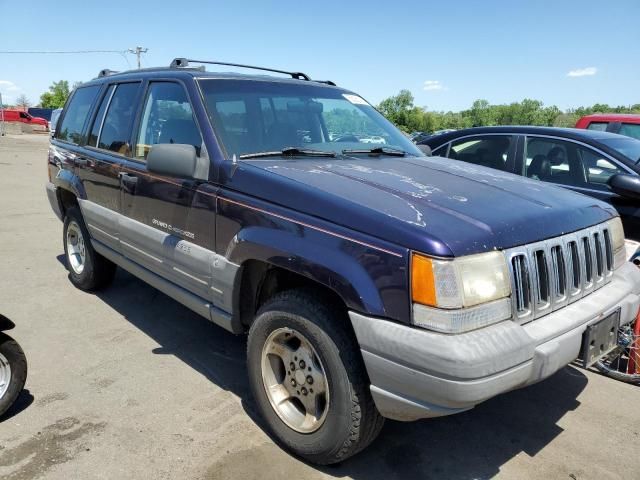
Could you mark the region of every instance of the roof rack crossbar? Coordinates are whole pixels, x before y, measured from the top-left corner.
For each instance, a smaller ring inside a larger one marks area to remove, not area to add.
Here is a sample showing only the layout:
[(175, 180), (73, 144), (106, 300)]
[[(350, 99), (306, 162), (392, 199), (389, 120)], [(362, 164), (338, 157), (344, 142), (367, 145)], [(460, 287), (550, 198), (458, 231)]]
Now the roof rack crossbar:
[(98, 78), (100, 78), (108, 76), (119, 73), (118, 71), (114, 71), (109, 69), (104, 69), (100, 71), (98, 75)]
[(229, 66), (243, 68), (266, 71), (288, 75), (295, 79), (311, 81), (311, 79), (307, 74), (300, 72), (293, 72), (269, 68), (248, 65), (224, 62), (212, 61), (206, 61), (182, 58), (175, 58), (171, 63), (170, 68), (181, 68), (188, 67), (190, 62), (196, 63)]

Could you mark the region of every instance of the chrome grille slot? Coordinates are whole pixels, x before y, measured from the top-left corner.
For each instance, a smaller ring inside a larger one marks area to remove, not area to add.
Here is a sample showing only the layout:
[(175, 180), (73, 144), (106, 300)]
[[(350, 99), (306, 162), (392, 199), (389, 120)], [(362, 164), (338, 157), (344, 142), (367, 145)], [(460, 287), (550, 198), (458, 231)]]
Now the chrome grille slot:
[(531, 296), (531, 292), (529, 280), (529, 272), (526, 255), (522, 254), (514, 256), (511, 260), (511, 266), (513, 274), (513, 281), (514, 287), (513, 292), (515, 300), (515, 309), (518, 315), (529, 313), (530, 308)]
[(549, 302), (550, 298), (550, 288), (549, 273), (544, 250), (538, 250), (534, 253), (536, 290), (536, 298), (538, 303), (542, 303)]
[(602, 224), (590, 228), (544, 241), (507, 250), (504, 252), (508, 261), (511, 275), (513, 312), (515, 321), (524, 323), (561, 308), (589, 294), (609, 282), (613, 274), (613, 251), (609, 230)]
[(586, 284), (591, 284), (593, 280), (593, 259), (592, 255), (591, 242), (589, 241), (589, 237), (582, 237), (581, 241), (582, 245), (584, 264), (584, 268), (585, 274), (584, 279)]
[(608, 229), (603, 229), (603, 234), (605, 250), (606, 266), (607, 272), (613, 272), (613, 251), (612, 244), (609, 231)]
[(564, 253), (560, 245), (551, 247), (552, 277), (554, 280), (554, 295), (557, 297), (561, 297), (565, 295), (566, 291), (566, 273), (564, 257)]
[(580, 259), (578, 251), (578, 246), (576, 241), (572, 240), (568, 242), (568, 249), (567, 262), (571, 267), (567, 269), (571, 272), (570, 277), (572, 291), (579, 291), (581, 286), (580, 263)]
[(596, 273), (598, 277), (602, 277), (604, 273), (604, 264), (603, 251), (601, 237), (599, 232), (595, 232), (593, 236), (594, 240), (596, 262), (595, 263), (596, 269)]

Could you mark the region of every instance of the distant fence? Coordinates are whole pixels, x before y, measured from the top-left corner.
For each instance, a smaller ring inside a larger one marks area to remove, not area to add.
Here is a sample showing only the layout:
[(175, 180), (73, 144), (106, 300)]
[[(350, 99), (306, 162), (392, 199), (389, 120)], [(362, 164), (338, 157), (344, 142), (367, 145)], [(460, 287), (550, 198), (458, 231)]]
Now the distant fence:
[(49, 121), (51, 120), (51, 116), (54, 109), (48, 108), (41, 108), (31, 107), (27, 109), (28, 113), (35, 117), (45, 118), (48, 122)]

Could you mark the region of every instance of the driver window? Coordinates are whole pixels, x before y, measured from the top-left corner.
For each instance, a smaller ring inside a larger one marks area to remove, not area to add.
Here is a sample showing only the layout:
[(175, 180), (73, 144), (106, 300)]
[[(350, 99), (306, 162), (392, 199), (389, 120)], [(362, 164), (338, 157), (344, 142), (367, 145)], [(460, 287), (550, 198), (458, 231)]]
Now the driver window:
[(186, 144), (195, 146), (197, 156), (201, 156), (202, 138), (195, 121), (190, 103), (182, 86), (172, 82), (152, 82), (149, 87), (141, 120), (135, 150), (135, 158), (145, 160), (151, 148), (155, 144)]
[(608, 191), (609, 189), (607, 182), (611, 176), (615, 174), (624, 173), (620, 168), (597, 152), (583, 148), (579, 148), (578, 153), (587, 175), (588, 187), (599, 190)]

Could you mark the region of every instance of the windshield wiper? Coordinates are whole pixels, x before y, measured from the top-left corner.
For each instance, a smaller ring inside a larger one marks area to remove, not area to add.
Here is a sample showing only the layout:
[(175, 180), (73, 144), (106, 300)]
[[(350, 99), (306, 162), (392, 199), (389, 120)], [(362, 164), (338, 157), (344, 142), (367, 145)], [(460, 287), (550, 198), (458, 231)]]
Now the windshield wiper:
[(306, 149), (300, 149), (296, 147), (288, 147), (278, 151), (269, 151), (244, 154), (239, 156), (240, 159), (247, 159), (263, 157), (293, 156), (304, 156), (327, 157), (336, 157), (336, 153), (327, 151)]
[(348, 149), (342, 150), (342, 154), (366, 154), (379, 155), (398, 156), (402, 157), (406, 155), (405, 151), (393, 148), (387, 147), (377, 147), (370, 149)]

